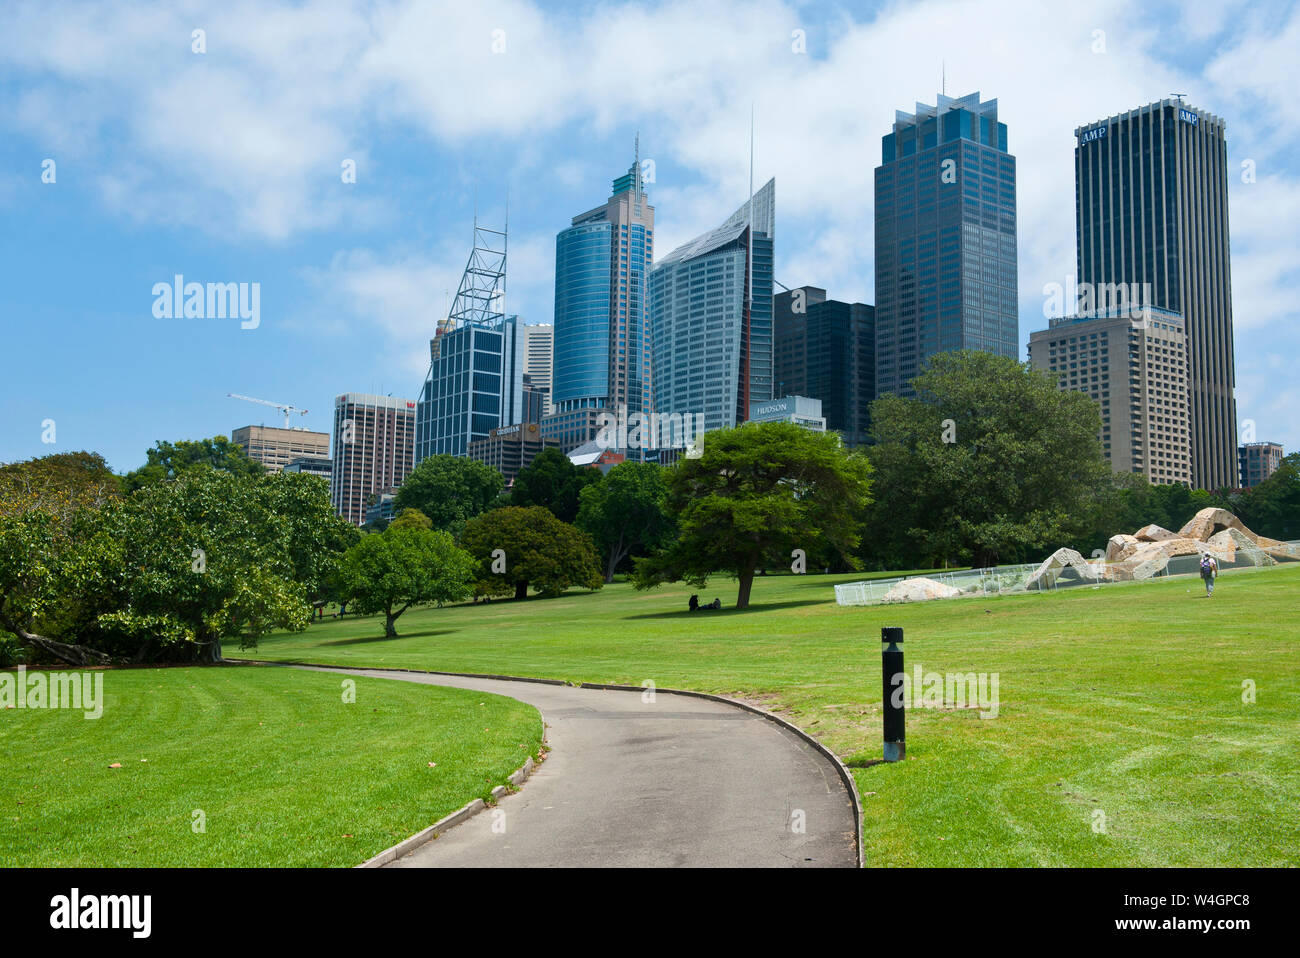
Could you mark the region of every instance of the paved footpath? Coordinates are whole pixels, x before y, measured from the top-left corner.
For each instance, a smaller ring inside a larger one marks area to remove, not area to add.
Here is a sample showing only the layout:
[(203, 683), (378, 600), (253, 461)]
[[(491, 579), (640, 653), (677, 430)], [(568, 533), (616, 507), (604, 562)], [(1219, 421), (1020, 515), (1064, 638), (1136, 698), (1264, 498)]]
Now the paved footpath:
[(853, 867), (856, 863), (855, 815), (851, 797), (831, 761), (794, 733), (744, 709), (708, 700), (657, 691), (654, 703), (644, 703), (640, 692), (600, 690), (512, 681), (377, 670), (360, 671), (363, 675), (485, 691), (518, 699), (541, 710), (551, 751), (518, 792), (392, 863), (388, 867), (738, 866), (743, 867)]

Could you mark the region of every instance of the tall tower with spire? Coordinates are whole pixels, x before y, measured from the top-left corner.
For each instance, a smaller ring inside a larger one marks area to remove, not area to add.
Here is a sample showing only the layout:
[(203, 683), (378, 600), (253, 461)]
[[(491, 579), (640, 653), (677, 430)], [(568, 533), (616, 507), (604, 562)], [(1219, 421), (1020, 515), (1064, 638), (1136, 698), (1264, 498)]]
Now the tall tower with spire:
[(646, 279), (653, 261), (654, 208), (649, 203), (643, 184), (638, 135), (634, 148), (634, 162), (627, 172), (613, 181), (612, 195), (601, 205), (573, 218), (570, 226), (557, 234), (554, 333), (553, 405), (557, 412), (625, 407), (627, 412), (649, 411), (653, 373), (646, 327)]

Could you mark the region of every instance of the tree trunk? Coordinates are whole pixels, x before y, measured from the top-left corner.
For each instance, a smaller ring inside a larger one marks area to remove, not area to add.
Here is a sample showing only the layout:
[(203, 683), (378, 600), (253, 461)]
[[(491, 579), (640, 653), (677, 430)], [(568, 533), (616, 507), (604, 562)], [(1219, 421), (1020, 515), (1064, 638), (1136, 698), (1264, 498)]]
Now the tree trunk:
[(394, 624), (400, 612), (395, 614), (390, 611), (386, 613), (385, 634), (385, 638), (394, 638), (398, 636)]
[(740, 574), (739, 579), (739, 588), (736, 609), (744, 609), (748, 608), (755, 570), (751, 567)]
[(517, 582), (516, 585), (514, 598), (517, 600), (521, 600), (525, 599), (527, 595), (528, 583), (526, 582)]
[(105, 665), (113, 663), (113, 658), (105, 653), (84, 646), (59, 642), (18, 628), (12, 631), (24, 642), (39, 648), (65, 663), (82, 666), (91, 665)]

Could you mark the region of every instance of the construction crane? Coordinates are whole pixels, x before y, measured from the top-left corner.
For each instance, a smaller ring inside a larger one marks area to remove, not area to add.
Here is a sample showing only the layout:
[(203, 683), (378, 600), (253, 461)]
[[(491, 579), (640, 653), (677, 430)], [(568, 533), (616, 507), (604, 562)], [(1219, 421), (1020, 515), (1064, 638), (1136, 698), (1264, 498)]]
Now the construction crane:
[(284, 428), (290, 428), (290, 415), (295, 412), (304, 416), (308, 414), (308, 410), (299, 408), (289, 404), (285, 404), (241, 395), (228, 392), (228, 397), (246, 401), (275, 408), (283, 414), (285, 419)]

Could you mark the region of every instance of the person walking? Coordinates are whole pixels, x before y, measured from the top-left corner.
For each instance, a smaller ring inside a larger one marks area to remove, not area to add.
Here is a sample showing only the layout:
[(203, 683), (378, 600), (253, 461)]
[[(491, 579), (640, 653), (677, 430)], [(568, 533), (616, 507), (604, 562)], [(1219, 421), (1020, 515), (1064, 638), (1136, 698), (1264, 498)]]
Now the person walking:
[(1217, 561), (1213, 556), (1208, 553), (1202, 553), (1200, 561), (1200, 574), (1205, 584), (1207, 598), (1212, 597), (1214, 589), (1214, 583), (1219, 571)]

